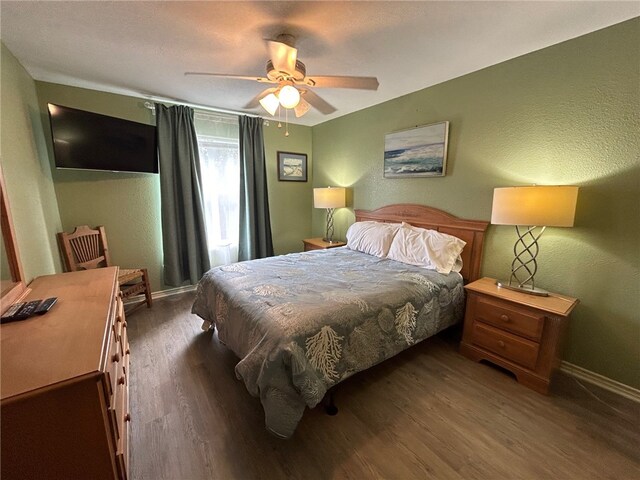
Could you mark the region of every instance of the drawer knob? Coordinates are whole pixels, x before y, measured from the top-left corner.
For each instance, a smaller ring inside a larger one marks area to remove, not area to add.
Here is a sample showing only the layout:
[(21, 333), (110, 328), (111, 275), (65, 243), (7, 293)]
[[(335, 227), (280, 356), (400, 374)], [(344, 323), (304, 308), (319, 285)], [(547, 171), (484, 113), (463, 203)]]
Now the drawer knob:
[(121, 385), (125, 383), (125, 377), (123, 376), (121, 376), (118, 381), (119, 382), (117, 383)]
[(500, 317), (501, 320), (505, 322), (509, 322), (510, 320), (510, 319), (506, 314), (502, 314)]
[(130, 354), (130, 350), (131, 349), (127, 348), (125, 353), (128, 355)]
[(131, 417), (130, 413), (127, 413), (124, 418), (125, 423), (126, 422), (130, 422), (131, 421)]
[(127, 324), (126, 320), (123, 324), (123, 325), (126, 329), (127, 326)]
[(116, 353), (111, 357), (113, 363), (114, 362), (118, 362), (120, 361), (120, 357), (119, 353)]
[(499, 339), (498, 344), (502, 349), (503, 347), (504, 349), (505, 345), (504, 341), (500, 340)]

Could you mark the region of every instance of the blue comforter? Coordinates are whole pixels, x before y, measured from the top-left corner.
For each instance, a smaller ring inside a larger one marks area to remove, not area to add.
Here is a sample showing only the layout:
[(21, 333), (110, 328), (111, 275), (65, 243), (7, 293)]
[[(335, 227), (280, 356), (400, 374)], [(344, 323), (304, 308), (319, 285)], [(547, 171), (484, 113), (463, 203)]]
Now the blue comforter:
[(463, 278), (457, 273), (445, 275), (421, 268), (357, 252), (344, 247), (274, 257), (213, 268), (201, 278), (192, 311), (217, 328), (219, 338), (241, 358), (235, 369), (251, 394), (260, 397), (265, 413), (267, 429), (284, 438), (292, 435), (306, 407), (316, 407), (329, 388), (352, 375), (368, 368), (431, 336), (462, 319), (464, 308)]

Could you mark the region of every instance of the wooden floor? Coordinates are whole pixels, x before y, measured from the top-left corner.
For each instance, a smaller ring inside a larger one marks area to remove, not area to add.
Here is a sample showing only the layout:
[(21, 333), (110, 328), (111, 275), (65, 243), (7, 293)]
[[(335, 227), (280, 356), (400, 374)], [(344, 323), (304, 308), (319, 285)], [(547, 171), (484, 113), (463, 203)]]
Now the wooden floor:
[(565, 378), (548, 398), (518, 385), (509, 375), (485, 365), (473, 363), (457, 354), (456, 344), (442, 337), (431, 338), (388, 361), (343, 383), (337, 392), (338, 416), (327, 416), (320, 407), (306, 412), (292, 440), (279, 440), (265, 431), (262, 407), (258, 399), (251, 397), (234, 373), (235, 356), (220, 343), (215, 334), (202, 332), (198, 318), (189, 314), (193, 293), (156, 300), (151, 310), (142, 307), (128, 318), (131, 349), (131, 474), (134, 479), (480, 479), (640, 479), (640, 443), (638, 407), (618, 413), (595, 399), (571, 380)]

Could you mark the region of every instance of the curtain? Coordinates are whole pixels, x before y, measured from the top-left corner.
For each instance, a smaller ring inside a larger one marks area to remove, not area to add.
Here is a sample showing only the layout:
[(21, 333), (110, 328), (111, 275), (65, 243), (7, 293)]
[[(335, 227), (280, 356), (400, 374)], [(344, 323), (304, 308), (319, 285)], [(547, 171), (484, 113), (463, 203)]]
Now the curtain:
[(239, 137), (238, 116), (219, 113), (201, 112), (195, 111), (195, 125), (199, 149), (200, 163), (202, 174), (202, 184), (207, 242), (211, 267), (238, 262), (239, 208), (240, 190), (240, 169), (238, 135)]
[(181, 286), (185, 284), (196, 284), (201, 277), (210, 267), (206, 241), (206, 232), (203, 214), (203, 207), (200, 166), (194, 120), (194, 110), (185, 106), (174, 106), (168, 107), (156, 103), (155, 107), (158, 133), (158, 148), (160, 167), (161, 204), (164, 259), (164, 284), (172, 286)]
[(240, 188), (240, 221), (238, 258), (240, 261), (273, 256), (273, 249), (269, 210), (262, 119), (257, 117), (240, 116), (239, 121)]

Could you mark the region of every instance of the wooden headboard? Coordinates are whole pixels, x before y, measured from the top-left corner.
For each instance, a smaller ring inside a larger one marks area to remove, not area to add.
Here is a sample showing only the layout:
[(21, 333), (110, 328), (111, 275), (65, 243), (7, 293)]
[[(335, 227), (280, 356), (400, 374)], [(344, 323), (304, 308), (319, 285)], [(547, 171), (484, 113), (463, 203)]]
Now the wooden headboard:
[(356, 221), (375, 221), (393, 223), (405, 222), (417, 227), (435, 230), (458, 237), (467, 243), (462, 252), (463, 267), (461, 272), (466, 284), (479, 278), (482, 258), (484, 234), (490, 222), (485, 221), (461, 219), (436, 208), (414, 204), (395, 204), (382, 207), (371, 211), (355, 209)]

